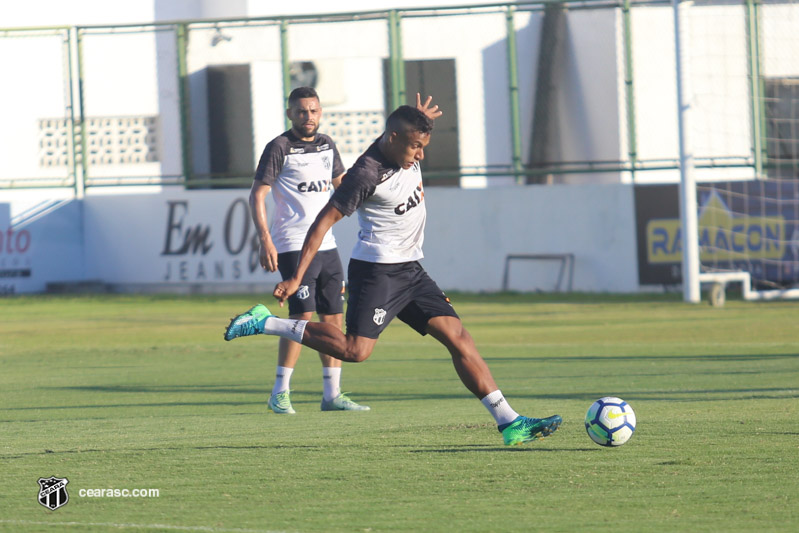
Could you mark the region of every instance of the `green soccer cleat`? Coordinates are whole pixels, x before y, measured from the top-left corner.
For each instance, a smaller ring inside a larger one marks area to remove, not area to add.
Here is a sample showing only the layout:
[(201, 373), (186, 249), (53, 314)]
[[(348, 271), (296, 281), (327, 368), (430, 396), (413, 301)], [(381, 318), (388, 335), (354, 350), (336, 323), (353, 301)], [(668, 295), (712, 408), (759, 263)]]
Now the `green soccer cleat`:
[(268, 405), (274, 413), (281, 414), (295, 414), (296, 412), (292, 407), (290, 399), (290, 391), (286, 390), (270, 396), (268, 403)]
[(547, 418), (542, 419), (519, 416), (512, 422), (500, 430), (503, 436), (505, 445), (517, 445), (548, 436), (557, 430), (563, 419), (558, 415), (554, 415)]
[(321, 403), (321, 411), (366, 411), (370, 410), (370, 407), (359, 404), (353, 401), (344, 393), (340, 393), (337, 397), (329, 401), (323, 399)]
[(264, 332), (264, 325), (266, 320), (269, 316), (273, 316), (267, 308), (263, 304), (258, 304), (246, 312), (237, 316), (232, 319), (225, 332), (224, 338), (227, 342), (239, 337), (261, 334)]

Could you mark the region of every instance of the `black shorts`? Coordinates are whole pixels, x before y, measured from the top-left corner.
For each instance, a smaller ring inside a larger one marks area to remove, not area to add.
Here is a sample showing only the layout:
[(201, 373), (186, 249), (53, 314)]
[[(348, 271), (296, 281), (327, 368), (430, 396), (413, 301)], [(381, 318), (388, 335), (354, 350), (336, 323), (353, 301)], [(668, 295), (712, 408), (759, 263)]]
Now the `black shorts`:
[(413, 262), (394, 264), (380, 264), (351, 259), (348, 267), (349, 295), (346, 319), (347, 333), (369, 338), (376, 339), (395, 316), (410, 326), (422, 335), (426, 334), (427, 323), (432, 318), (440, 316), (458, 317), (445, 294), (429, 276), (418, 262)]
[[(314, 257), (302, 280), (298, 291), (288, 298), (290, 316), (308, 312), (315, 312), (325, 315), (341, 314), (343, 310), (344, 290), (344, 277), (342, 265), (336, 248), (319, 252)], [(278, 268), (284, 281), (294, 275), (300, 257), (301, 251), (294, 251), (278, 254)]]

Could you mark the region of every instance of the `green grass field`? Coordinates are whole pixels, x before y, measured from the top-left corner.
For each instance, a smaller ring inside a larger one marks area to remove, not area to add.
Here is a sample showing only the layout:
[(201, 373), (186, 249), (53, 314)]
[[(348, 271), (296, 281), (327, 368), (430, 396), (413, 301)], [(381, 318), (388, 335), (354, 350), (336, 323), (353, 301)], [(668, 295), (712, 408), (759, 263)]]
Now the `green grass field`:
[[(366, 413), (321, 413), (321, 364), (306, 348), (292, 380), (295, 417), (268, 413), (266, 401), (274, 376), (277, 338), (263, 336), (224, 343), (221, 336), (230, 316), (255, 302), (248, 296), (182, 297), (109, 296), (97, 297), (17, 297), (0, 300), (0, 473), (0, 531), (57, 531), (449, 531), (795, 531), (799, 520), (799, 304), (727, 302), (726, 308), (683, 304), (674, 297), (454, 295), (454, 303), (514, 409), (531, 416), (561, 413), (565, 422), (553, 437), (518, 447), (505, 448), (490, 416), (459, 382), (444, 348), (396, 321), (386, 331), (369, 361), (344, 367), (343, 388), (373, 410)], [(638, 416), (638, 430), (630, 442), (614, 450), (595, 445), (586, 435), (582, 420), (591, 401), (605, 395), (619, 395), (632, 405)], [(68, 477), (69, 503), (52, 512), (37, 503), (38, 477)], [(158, 498), (80, 498), (81, 488), (160, 489)]]

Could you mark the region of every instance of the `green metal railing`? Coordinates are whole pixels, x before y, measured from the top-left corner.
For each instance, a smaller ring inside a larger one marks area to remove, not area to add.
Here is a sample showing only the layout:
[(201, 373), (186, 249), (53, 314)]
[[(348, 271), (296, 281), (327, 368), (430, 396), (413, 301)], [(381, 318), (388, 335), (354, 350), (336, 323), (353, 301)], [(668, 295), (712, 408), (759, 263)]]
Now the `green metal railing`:
[(624, 55), (624, 75), (625, 93), (626, 111), (628, 135), (628, 154), (631, 170), (631, 177), (634, 182), (637, 162), (637, 141), (634, 98), (634, 86), (632, 40), (632, 29), (630, 7), (630, 0), (624, 0), (622, 5), (623, 21)]
[[(403, 20), (411, 18), (491, 14), (504, 16), (507, 66), (508, 124), (510, 139), (510, 160), (504, 165), (478, 168), (464, 166), (443, 171), (429, 171), (424, 175), (432, 179), (459, 176), (512, 176), (518, 184), (526, 183), (529, 176), (608, 172), (628, 173), (634, 181), (636, 172), (678, 168), (677, 158), (667, 161), (642, 161), (638, 148), (638, 127), (635, 109), (635, 75), (633, 70), (632, 11), (636, 7), (669, 5), (667, 0), (636, 2), (629, 0), (583, 0), (579, 2), (560, 0), (539, 0), (534, 2), (492, 3), (468, 6), (451, 6), (367, 11), (347, 13), (270, 17), (232, 18), (159, 22), (155, 23), (42, 28), (0, 28), (0, 38), (17, 36), (25, 32), (63, 32), (67, 67), (69, 92), (65, 115), (70, 124), (70, 174), (77, 194), (82, 195), (84, 187), (110, 185), (114, 179), (92, 179), (88, 174), (84, 45), (84, 37), (88, 31), (135, 32), (165, 30), (174, 31), (176, 43), (182, 175), (178, 176), (155, 176), (124, 179), (126, 184), (164, 182), (201, 187), (218, 183), (213, 176), (195, 176), (192, 161), (188, 50), (191, 31), (195, 28), (207, 28), (210, 24), (251, 25), (260, 23), (278, 26), (284, 105), (291, 88), (288, 32), (291, 25), (302, 23), (383, 20), (387, 23), (389, 102), (392, 109), (406, 102), (405, 62), (403, 56)], [(516, 23), (518, 13), (541, 13), (547, 4), (567, 4), (569, 10), (618, 9), (622, 32), (626, 160), (614, 162), (567, 162), (549, 165), (545, 168), (526, 168), (523, 159), (517, 34)], [(752, 160), (719, 163), (696, 158), (699, 168), (753, 167), (759, 177), (764, 173), (766, 153), (761, 64), (759, 0), (744, 0), (746, 9), (747, 47), (752, 109)], [(226, 185), (247, 185), (252, 181), (249, 175), (224, 180)], [(0, 182), (0, 187), (29, 186), (36, 184), (5, 180)]]
[(518, 68), (516, 35), (514, 11), (514, 6), (508, 6), (506, 13), (506, 33), (508, 68), (508, 79), (510, 110), (512, 161), (513, 175), (518, 184), (525, 184), (525, 177), (523, 173), (521, 137)]
[(178, 84), (180, 103), (179, 107), (181, 131), (181, 154), (182, 166), (184, 174), (187, 179), (193, 174), (192, 168), (191, 143), (187, 141), (190, 137), (189, 101), (188, 98), (189, 93), (188, 82), (188, 29), (186, 24), (178, 24), (176, 35), (176, 46), (178, 58)]
[[(283, 94), (284, 109), (288, 109), (288, 101), (291, 89), (289, 53), (288, 46), (288, 22), (285, 20), (280, 20), (280, 27), (281, 60), (282, 72)], [(290, 129), (291, 123), (287, 116), (284, 122), (286, 129)]]

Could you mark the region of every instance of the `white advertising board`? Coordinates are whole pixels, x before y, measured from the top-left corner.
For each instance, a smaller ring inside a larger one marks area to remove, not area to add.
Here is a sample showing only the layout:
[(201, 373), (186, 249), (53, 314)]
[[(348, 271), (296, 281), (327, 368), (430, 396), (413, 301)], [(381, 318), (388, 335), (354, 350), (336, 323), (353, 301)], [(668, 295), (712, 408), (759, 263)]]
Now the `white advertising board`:
[(42, 202), (29, 210), (32, 214), (28, 217), (20, 217), (21, 221), (12, 225), (12, 204), (0, 204), (0, 295), (6, 295), (44, 291), (49, 281), (80, 281), (84, 276), (81, 204), (75, 200), (62, 201)]
[(258, 242), (250, 216), (247, 190), (193, 191), (174, 190), (152, 195), (91, 196), (86, 198), (86, 227), (87, 277), (115, 284), (180, 284), (263, 283), (279, 281), (279, 274), (266, 272), (258, 265)]
[[(146, 292), (270, 292), (281, 276), (262, 270), (258, 260), (258, 241), (249, 212), (247, 189), (191, 191), (175, 188), (138, 194), (90, 194), (82, 201), (61, 202), (60, 206), (23, 227), (11, 227), (0, 209), (0, 230), (3, 234), (0, 270), (29, 270), (29, 277), (3, 278), (0, 283), (15, 287), (6, 292), (42, 292), (48, 282), (73, 281), (101, 282), (121, 291)], [(479, 291), (501, 291), (506, 257), (511, 254), (574, 254), (573, 291), (630, 292), (638, 291), (633, 194), (630, 184), (506, 187), (477, 190), (428, 187), (424, 199), (428, 213), (423, 265), (444, 290)], [(558, 287), (558, 265), (546, 262), (516, 262), (509, 272), (508, 289), (522, 291), (566, 289), (565, 283)], [(345, 268), (357, 235), (357, 215), (346, 217), (333, 228)], [(267, 213), (272, 212), (271, 198), (267, 201)]]

